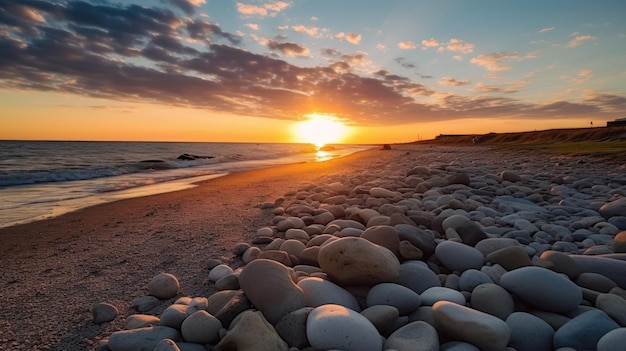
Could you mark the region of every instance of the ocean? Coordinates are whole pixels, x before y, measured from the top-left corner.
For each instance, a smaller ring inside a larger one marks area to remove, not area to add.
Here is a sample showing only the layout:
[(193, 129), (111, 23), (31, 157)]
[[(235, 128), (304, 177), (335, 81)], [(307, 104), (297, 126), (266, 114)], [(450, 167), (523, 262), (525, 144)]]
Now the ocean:
[(313, 145), (305, 144), (158, 142), (96, 142), (58, 141), (0, 141), (0, 228), (52, 217), (93, 205), (123, 199), (180, 190), (194, 186), (194, 182), (213, 178), (240, 171), (294, 163), (323, 161), (371, 148), (371, 145), (333, 145), (334, 150), (318, 151)]

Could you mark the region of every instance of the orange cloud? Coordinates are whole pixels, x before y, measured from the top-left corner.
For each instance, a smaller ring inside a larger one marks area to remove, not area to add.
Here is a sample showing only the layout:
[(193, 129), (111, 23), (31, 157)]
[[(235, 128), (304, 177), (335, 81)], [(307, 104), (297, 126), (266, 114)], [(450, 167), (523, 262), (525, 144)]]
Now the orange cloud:
[(518, 52), (509, 53), (503, 52), (497, 52), (492, 54), (486, 55), (480, 55), (475, 57), (470, 60), (471, 63), (476, 64), (485, 68), (490, 71), (504, 71), (509, 70), (513, 67), (499, 64), (503, 61), (512, 60), (518, 58)]
[(356, 45), (361, 41), (361, 36), (360, 34), (348, 33), (346, 36), (346, 40), (350, 43)]
[(447, 49), (451, 51), (456, 51), (460, 52), (464, 54), (471, 53), (474, 51), (475, 45), (470, 43), (467, 43), (461, 39), (456, 38), (452, 38), (447, 46)]
[(255, 15), (263, 17), (268, 16), (272, 17), (282, 10), (290, 6), (289, 3), (278, 1), (277, 2), (265, 4), (260, 6), (245, 4), (237, 2), (237, 11), (241, 14), (250, 16), (251, 15)]
[(415, 49), (417, 46), (417, 44), (411, 41), (404, 41), (397, 44), (400, 49), (406, 50)]
[(430, 38), (430, 39), (421, 41), (422, 45), (426, 48), (431, 47), (436, 47), (440, 45), (434, 38)]
[(297, 25), (290, 27), (295, 31), (300, 33), (304, 33), (312, 37), (319, 37), (319, 28), (317, 27), (307, 27), (303, 25)]
[(595, 40), (598, 38), (593, 36), (587, 35), (583, 35), (585, 36), (577, 36), (568, 43), (567, 47), (574, 48), (572, 47), (577, 47), (583, 44), (583, 42), (591, 40)]
[(447, 86), (460, 86), (469, 84), (471, 83), (467, 80), (457, 80), (450, 77), (443, 77), (442, 79), (438, 81), (439, 86), (440, 85)]

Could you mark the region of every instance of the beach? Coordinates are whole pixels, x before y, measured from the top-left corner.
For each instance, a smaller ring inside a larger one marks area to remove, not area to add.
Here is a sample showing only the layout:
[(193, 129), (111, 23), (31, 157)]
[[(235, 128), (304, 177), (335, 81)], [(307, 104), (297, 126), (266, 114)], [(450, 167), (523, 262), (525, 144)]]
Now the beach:
[[(231, 251), (238, 243), (252, 243), (261, 227), (273, 226), (276, 236), (284, 239), (284, 232), (276, 232), (277, 208), (285, 209), (303, 193), (314, 188), (340, 184), (347, 191), (329, 195), (346, 197), (332, 200), (346, 211), (350, 206), (380, 210), (384, 204), (404, 209), (404, 217), (410, 218), (406, 205), (397, 205), (403, 200), (416, 199), (422, 213), (430, 213), (430, 230), (435, 231), (434, 218), (466, 214), (471, 221), (479, 224), (486, 238), (508, 237), (524, 247), (535, 264), (543, 252), (534, 245), (537, 230), (546, 233), (544, 249), (580, 255), (591, 247), (600, 251), (583, 256), (621, 255), (612, 248), (612, 237), (622, 230), (600, 215), (600, 207), (626, 196), (626, 177), (623, 163), (597, 163), (593, 158), (579, 158), (523, 151), (502, 151), (480, 146), (394, 145), (390, 150), (374, 149), (323, 162), (308, 162), (235, 173), (202, 182), (193, 188), (163, 194), (127, 199), (86, 208), (51, 219), (0, 229), (0, 260), (2, 278), (0, 288), (0, 350), (95, 350), (112, 334), (123, 329), (133, 300), (148, 294), (147, 284), (161, 272), (171, 273), (180, 281), (181, 292), (177, 296), (208, 297), (216, 292), (215, 283), (209, 280), (209, 263), (217, 261), (235, 268), (245, 266), (241, 257)], [(120, 315), (111, 322), (100, 324), (93, 323), (92, 307), (102, 302), (115, 305)], [(444, 276), (460, 275), (467, 267), (444, 262), (439, 257), (426, 262), (448, 268), (435, 272), (446, 287)], [(545, 209), (536, 220), (519, 208), (515, 199), (523, 199)], [(432, 242), (467, 242), (457, 227), (458, 236), (439, 234)], [(485, 214), (480, 218), (473, 216), (479, 207), (495, 207), (496, 217)], [(163, 300), (152, 313), (159, 315), (176, 298)], [(371, 194), (373, 187), (393, 192), (393, 196)], [(425, 182), (439, 177), (447, 183), (420, 183), (417, 178)], [(577, 229), (584, 229), (596, 237), (581, 237)], [(574, 305), (593, 305), (588, 296)], [(587, 214), (569, 208), (589, 206)], [(624, 289), (622, 282), (611, 276), (616, 288)], [(480, 272), (481, 267), (493, 266), (485, 261), (473, 269)], [(484, 203), (476, 205), (470, 195), (483, 199)], [(466, 178), (450, 180), (455, 174), (466, 174)], [(527, 222), (541, 230), (520, 227)], [(595, 218), (587, 225), (582, 222), (583, 217)], [(428, 250), (418, 247), (425, 259)], [(600, 294), (587, 287), (595, 298)], [(513, 219), (518, 211), (526, 214)], [(567, 318), (573, 319), (576, 313), (570, 313)], [(514, 229), (521, 233), (508, 235)], [(560, 225), (554, 228), (542, 224)], [(414, 183), (407, 181), (412, 175)]]

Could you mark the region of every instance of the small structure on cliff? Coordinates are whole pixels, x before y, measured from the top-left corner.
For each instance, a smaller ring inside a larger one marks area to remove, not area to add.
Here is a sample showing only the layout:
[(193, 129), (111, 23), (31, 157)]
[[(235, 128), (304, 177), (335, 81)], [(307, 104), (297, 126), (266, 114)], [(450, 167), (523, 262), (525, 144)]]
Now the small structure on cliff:
[(607, 127), (622, 126), (626, 126), (626, 117), (618, 119), (616, 119), (613, 121), (607, 121)]

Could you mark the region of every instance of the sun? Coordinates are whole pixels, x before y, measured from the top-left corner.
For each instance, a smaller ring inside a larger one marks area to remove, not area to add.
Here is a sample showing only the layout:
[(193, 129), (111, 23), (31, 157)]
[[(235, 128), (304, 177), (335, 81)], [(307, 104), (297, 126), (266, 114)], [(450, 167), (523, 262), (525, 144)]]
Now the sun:
[(314, 144), (318, 149), (327, 144), (339, 143), (345, 136), (346, 132), (346, 126), (335, 118), (336, 117), (325, 115), (311, 114), (306, 121), (300, 122), (295, 126), (296, 139), (298, 142)]

